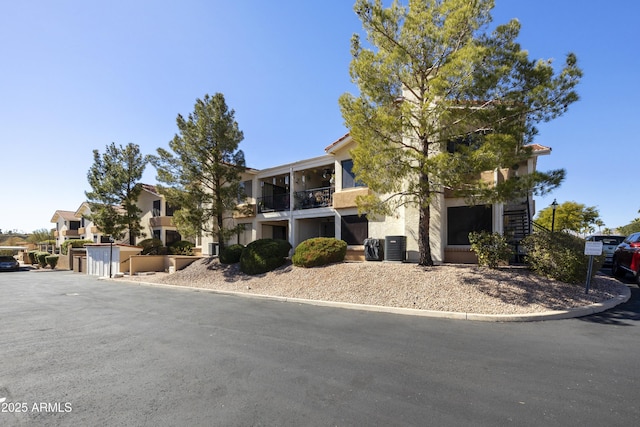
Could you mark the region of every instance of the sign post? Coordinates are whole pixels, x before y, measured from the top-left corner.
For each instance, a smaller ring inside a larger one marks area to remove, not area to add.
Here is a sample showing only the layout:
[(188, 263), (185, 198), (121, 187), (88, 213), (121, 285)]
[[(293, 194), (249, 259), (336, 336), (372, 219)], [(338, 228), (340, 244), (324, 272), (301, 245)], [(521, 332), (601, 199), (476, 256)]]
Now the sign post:
[(589, 256), (588, 270), (587, 275), (585, 292), (587, 295), (589, 291), (593, 265), (593, 257), (602, 255), (603, 241), (586, 241), (585, 246), (584, 254)]

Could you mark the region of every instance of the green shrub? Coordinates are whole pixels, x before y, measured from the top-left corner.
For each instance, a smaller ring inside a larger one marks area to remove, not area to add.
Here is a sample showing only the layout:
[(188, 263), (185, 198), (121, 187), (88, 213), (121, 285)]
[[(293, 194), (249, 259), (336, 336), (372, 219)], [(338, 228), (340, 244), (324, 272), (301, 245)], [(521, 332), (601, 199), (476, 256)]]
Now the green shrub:
[(139, 242), (137, 245), (143, 248), (141, 255), (166, 255), (168, 251), (166, 247), (164, 247), (162, 241), (156, 238), (148, 238), (150, 239), (145, 239)]
[(292, 247), (290, 243), (284, 240), (274, 239), (260, 239), (248, 244), (242, 252), (240, 259), (240, 268), (244, 273), (252, 275), (265, 273), (273, 270), (285, 263), (285, 259), (288, 255)]
[(311, 267), (320, 266), (343, 261), (346, 255), (347, 247), (347, 242), (333, 238), (318, 237), (305, 240), (296, 247), (292, 260), (294, 265), (304, 267)]
[(39, 252), (35, 250), (31, 250), (27, 252), (31, 265), (35, 265), (37, 264), (36, 253)]
[(50, 256), (46, 256), (45, 259), (46, 263), (50, 266), (51, 269), (55, 269), (59, 259), (59, 256), (57, 255), (48, 255)]
[(69, 246), (73, 248), (80, 248), (84, 247), (84, 245), (89, 243), (93, 243), (93, 241), (89, 240), (66, 240), (68, 241), (64, 241), (61, 245), (61, 252), (63, 255), (67, 255)]
[(37, 251), (35, 255), (36, 260), (39, 267), (44, 268), (48, 265), (47, 264), (46, 258), (51, 255), (47, 252)]
[(232, 264), (236, 263), (240, 261), (241, 254), (245, 247), (240, 244), (234, 244), (224, 248), (221, 252), (219, 257), (219, 261), (223, 264)]
[[(566, 283), (581, 284), (585, 283), (588, 269), (589, 256), (584, 255), (585, 241), (582, 239), (563, 232), (538, 232), (528, 236), (521, 242), (526, 251), (526, 261), (530, 269), (540, 275), (555, 279)], [(592, 276), (602, 267), (605, 256), (594, 257)]]
[(168, 248), (170, 254), (179, 255), (186, 255), (190, 256), (193, 255), (193, 243), (187, 241), (182, 240), (174, 242)]
[(477, 255), (478, 261), (478, 265), (482, 267), (497, 268), (501, 262), (508, 263), (510, 257), (512, 252), (506, 237), (498, 233), (491, 233), (484, 231), (480, 232), (473, 232), (469, 233), (469, 239), (471, 246), (471, 250)]

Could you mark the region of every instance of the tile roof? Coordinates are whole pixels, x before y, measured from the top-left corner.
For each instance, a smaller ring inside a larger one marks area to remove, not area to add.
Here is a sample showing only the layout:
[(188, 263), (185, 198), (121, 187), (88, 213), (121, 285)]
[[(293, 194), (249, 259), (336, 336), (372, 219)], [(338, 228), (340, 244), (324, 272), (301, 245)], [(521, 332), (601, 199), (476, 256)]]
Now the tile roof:
[(76, 216), (75, 211), (56, 210), (50, 222), (54, 222), (54, 223), (58, 221), (58, 217), (68, 221), (75, 221), (80, 220), (80, 218)]
[(144, 190), (155, 195), (160, 196), (160, 195), (156, 187), (156, 186), (142, 183), (141, 185), (143, 189)]

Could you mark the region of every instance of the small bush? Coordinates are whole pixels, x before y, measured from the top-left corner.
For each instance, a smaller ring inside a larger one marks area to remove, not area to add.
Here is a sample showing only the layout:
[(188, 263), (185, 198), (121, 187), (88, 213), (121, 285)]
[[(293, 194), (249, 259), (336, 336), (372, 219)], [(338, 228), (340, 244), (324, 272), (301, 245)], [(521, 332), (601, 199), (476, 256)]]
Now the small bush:
[(51, 255), (47, 252), (37, 251), (35, 255), (36, 260), (39, 267), (44, 268), (48, 265), (47, 264), (46, 258)]
[(273, 270), (285, 263), (285, 259), (288, 255), (292, 247), (290, 243), (284, 240), (274, 239), (260, 239), (248, 244), (242, 252), (240, 259), (240, 269), (246, 274), (252, 275), (265, 273)]
[(141, 253), (143, 255), (166, 255), (168, 251), (166, 247), (164, 247), (162, 241), (159, 239), (154, 238), (151, 238), (140, 241), (137, 246), (141, 246), (143, 249)]
[(28, 257), (32, 266), (37, 264), (36, 253), (39, 252), (35, 250), (31, 250), (27, 252)]
[(473, 232), (469, 233), (469, 239), (471, 246), (471, 250), (477, 255), (478, 261), (478, 265), (482, 267), (497, 268), (501, 262), (508, 263), (510, 257), (512, 252), (506, 237), (498, 233), (491, 233), (484, 231), (480, 232)]
[(169, 245), (168, 249), (170, 254), (177, 255), (186, 255), (190, 256), (193, 255), (193, 243), (188, 241), (180, 240)]
[(67, 255), (69, 246), (73, 248), (80, 248), (84, 247), (84, 245), (89, 243), (93, 243), (93, 241), (91, 240), (66, 240), (68, 241), (64, 241), (61, 245), (61, 252), (63, 255)]
[(50, 256), (46, 256), (45, 259), (46, 263), (50, 266), (51, 269), (55, 269), (59, 259), (59, 256), (57, 255), (48, 255)]
[(320, 266), (343, 261), (346, 255), (347, 247), (347, 242), (333, 238), (326, 238), (320, 237), (318, 238), (312, 238), (304, 241), (297, 246), (292, 259), (293, 265), (304, 267), (311, 267)]
[(240, 244), (234, 244), (224, 248), (220, 254), (219, 261), (223, 264), (233, 264), (239, 262), (242, 252), (245, 247)]
[[(522, 244), (527, 253), (525, 258), (530, 269), (540, 275), (555, 279), (566, 283), (581, 284), (585, 283), (588, 269), (589, 256), (584, 255), (585, 241), (582, 239), (563, 232), (539, 232), (530, 235), (523, 239)], [(605, 259), (604, 255), (594, 258), (592, 277), (600, 269)]]

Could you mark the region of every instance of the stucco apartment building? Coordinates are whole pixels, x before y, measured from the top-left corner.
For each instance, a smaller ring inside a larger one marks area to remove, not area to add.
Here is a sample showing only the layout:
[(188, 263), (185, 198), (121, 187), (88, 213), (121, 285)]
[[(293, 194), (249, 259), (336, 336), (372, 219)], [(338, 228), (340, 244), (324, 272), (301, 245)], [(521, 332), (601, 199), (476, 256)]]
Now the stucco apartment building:
[[(314, 237), (333, 237), (347, 241), (349, 258), (363, 259), (365, 238), (384, 239), (390, 236), (403, 238), (403, 259), (410, 262), (418, 262), (418, 210), (414, 207), (403, 206), (392, 216), (370, 219), (357, 213), (356, 196), (369, 193), (369, 189), (357, 181), (352, 171), (353, 162), (349, 153), (356, 142), (347, 134), (325, 148), (325, 155), (261, 170), (249, 169), (244, 173), (243, 184), (251, 214), (234, 216), (233, 223), (244, 225), (244, 230), (228, 242), (245, 244), (260, 238), (286, 239), (295, 247), (304, 240)], [(473, 228), (508, 234), (516, 241), (530, 232), (530, 220), (535, 212), (532, 196), (506, 204), (468, 206), (463, 199), (453, 197), (445, 193), (436, 197), (431, 205), (430, 239), (434, 262), (476, 262), (475, 256), (470, 250), (468, 234)], [(532, 156), (517, 168), (519, 175), (535, 172), (538, 156), (550, 154), (551, 149), (537, 144), (532, 146)], [(482, 178), (492, 183), (511, 178), (514, 171), (497, 170), (484, 173)], [(214, 254), (217, 246), (210, 236), (201, 240), (203, 254)]]
[[(161, 240), (165, 246), (182, 239), (173, 223), (173, 209), (159, 193), (153, 185), (142, 184), (142, 191), (136, 204), (141, 211), (141, 221), (144, 235), (137, 238), (136, 243), (147, 238), (156, 238)], [(76, 211), (57, 210), (51, 219), (55, 226), (54, 234), (56, 241), (56, 247), (60, 247), (64, 241), (76, 239), (93, 241), (95, 243), (109, 243), (109, 236), (105, 236), (97, 226), (85, 216), (91, 214), (90, 205), (84, 201)], [(129, 243), (128, 234), (115, 243)]]

